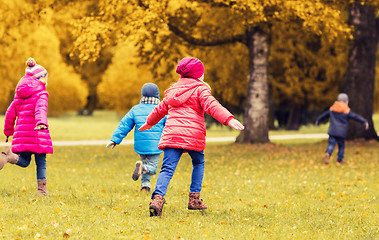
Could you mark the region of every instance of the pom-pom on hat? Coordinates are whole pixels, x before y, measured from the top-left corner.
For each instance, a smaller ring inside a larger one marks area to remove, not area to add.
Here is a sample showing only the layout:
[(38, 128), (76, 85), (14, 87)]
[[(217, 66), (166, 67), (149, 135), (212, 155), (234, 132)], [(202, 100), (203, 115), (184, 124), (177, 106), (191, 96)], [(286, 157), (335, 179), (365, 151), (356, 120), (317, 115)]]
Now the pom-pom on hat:
[(35, 60), (32, 58), (30, 58), (26, 61), (27, 67), (25, 70), (25, 74), (30, 75), (38, 79), (47, 75), (47, 70), (43, 67), (42, 66), (37, 64)]
[(347, 94), (345, 93), (340, 93), (337, 98), (337, 101), (341, 101), (347, 103), (349, 102), (349, 99)]
[(141, 92), (142, 96), (147, 97), (154, 97), (159, 99), (160, 97), (159, 89), (157, 85), (153, 83), (148, 83), (144, 84), (141, 90)]
[(179, 62), (177, 67), (176, 72), (181, 75), (181, 77), (195, 78), (196, 79), (200, 78), (204, 73), (204, 66), (200, 60), (196, 58), (189, 57), (185, 57), (187, 58), (184, 58)]

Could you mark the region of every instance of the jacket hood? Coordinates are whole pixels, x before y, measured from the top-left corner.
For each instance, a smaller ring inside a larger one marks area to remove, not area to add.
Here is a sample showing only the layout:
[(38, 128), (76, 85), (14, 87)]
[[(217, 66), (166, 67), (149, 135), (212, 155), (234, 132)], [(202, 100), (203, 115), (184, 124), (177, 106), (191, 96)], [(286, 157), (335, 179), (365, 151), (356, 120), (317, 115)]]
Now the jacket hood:
[(42, 82), (35, 78), (30, 76), (24, 76), (19, 82), (16, 88), (16, 96), (17, 96), (23, 99), (27, 98), (36, 93), (41, 91), (46, 90), (46, 87)]
[(336, 112), (339, 113), (343, 113), (348, 114), (350, 111), (350, 109), (347, 103), (340, 101), (335, 101), (333, 105), (330, 107), (330, 111)]
[(185, 103), (199, 86), (205, 86), (209, 87), (207, 84), (201, 81), (195, 79), (189, 78), (181, 78), (178, 82), (171, 86), (165, 93), (166, 96), (164, 100), (165, 101), (167, 105), (171, 105), (172, 106), (177, 107)]

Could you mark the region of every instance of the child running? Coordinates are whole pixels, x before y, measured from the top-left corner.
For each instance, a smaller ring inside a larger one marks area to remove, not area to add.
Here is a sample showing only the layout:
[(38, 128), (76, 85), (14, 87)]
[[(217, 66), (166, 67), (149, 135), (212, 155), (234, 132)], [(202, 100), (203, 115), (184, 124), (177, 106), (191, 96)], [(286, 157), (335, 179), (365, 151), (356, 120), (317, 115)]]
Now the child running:
[(193, 210), (203, 210), (208, 208), (200, 198), (205, 164), (204, 155), (206, 130), (204, 120), (204, 112), (212, 116), (221, 123), (238, 130), (243, 130), (244, 126), (225, 108), (211, 95), (211, 90), (208, 84), (204, 83), (204, 67), (202, 63), (198, 58), (186, 57), (180, 61), (177, 67), (176, 72), (182, 77), (166, 91), (164, 99), (150, 114), (147, 118), (146, 123), (138, 130), (143, 131), (151, 128), (167, 115), (167, 120), (158, 148), (164, 151), (164, 156), (161, 170), (158, 176), (155, 189), (152, 195), (152, 201), (149, 206), (150, 216), (161, 216), (163, 207), (165, 201), (164, 197), (167, 191), (168, 186), (181, 156), (184, 152), (188, 152), (192, 159), (193, 168), (189, 196), (188, 209)]
[(159, 88), (153, 83), (146, 83), (141, 90), (141, 94), (142, 96), (139, 104), (135, 105), (122, 119), (113, 134), (110, 141), (105, 147), (114, 149), (113, 148), (123, 140), (131, 130), (135, 127), (134, 138), (134, 151), (139, 154), (141, 160), (136, 162), (135, 168), (132, 177), (136, 182), (142, 173), (141, 182), (141, 191), (150, 192), (151, 186), (151, 176), (156, 174), (158, 166), (160, 155), (163, 151), (158, 149), (158, 144), (165, 124), (166, 118), (163, 118), (155, 127), (148, 131), (144, 132), (138, 131), (138, 128), (142, 126), (150, 112), (160, 103), (160, 97)]
[(27, 67), (25, 71), (25, 75), (19, 82), (16, 88), (16, 92), (13, 100), (6, 112), (5, 118), (4, 131), (7, 142), (9, 137), (13, 135), (12, 144), (11, 149), (4, 147), (0, 157), (0, 169), (2, 169), (6, 163), (12, 163), (24, 168), (30, 165), (32, 154), (35, 158), (37, 179), (38, 188), (37, 191), (38, 195), (47, 195), (46, 176), (46, 154), (53, 153), (52, 141), (49, 132), (47, 119), (48, 93), (46, 90), (48, 75), (46, 69), (36, 63), (33, 58), (29, 58), (26, 63)]
[(348, 104), (349, 100), (348, 95), (344, 93), (340, 93), (337, 98), (333, 105), (326, 111), (319, 116), (316, 121), (316, 126), (324, 119), (330, 117), (330, 123), (328, 131), (329, 139), (329, 143), (325, 152), (324, 161), (325, 165), (330, 163), (330, 157), (332, 154), (336, 144), (338, 144), (338, 154), (337, 159), (338, 163), (343, 164), (345, 144), (345, 139), (347, 135), (349, 118), (360, 122), (364, 124), (366, 131), (369, 127), (368, 121), (366, 119), (350, 110)]

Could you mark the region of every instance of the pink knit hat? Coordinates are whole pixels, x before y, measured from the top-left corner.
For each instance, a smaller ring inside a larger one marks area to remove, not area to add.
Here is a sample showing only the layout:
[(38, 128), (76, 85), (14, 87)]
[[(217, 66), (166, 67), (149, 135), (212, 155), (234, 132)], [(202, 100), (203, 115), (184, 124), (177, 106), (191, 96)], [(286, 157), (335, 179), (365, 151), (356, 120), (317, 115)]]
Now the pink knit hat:
[(185, 57), (187, 58), (184, 58), (179, 62), (177, 67), (176, 72), (181, 75), (181, 77), (195, 78), (196, 79), (200, 78), (204, 73), (204, 66), (200, 60), (196, 58), (189, 57)]
[(32, 58), (30, 58), (26, 61), (27, 67), (25, 70), (25, 74), (30, 75), (38, 79), (47, 75), (47, 70), (43, 67), (40, 65), (36, 64), (36, 61)]

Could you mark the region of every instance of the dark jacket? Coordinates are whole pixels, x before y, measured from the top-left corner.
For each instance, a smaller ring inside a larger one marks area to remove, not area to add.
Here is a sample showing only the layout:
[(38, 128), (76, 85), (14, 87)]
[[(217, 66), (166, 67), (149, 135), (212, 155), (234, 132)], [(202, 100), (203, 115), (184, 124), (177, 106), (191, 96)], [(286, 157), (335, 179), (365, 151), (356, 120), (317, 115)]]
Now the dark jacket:
[(340, 101), (336, 101), (330, 108), (330, 109), (321, 114), (317, 119), (316, 122), (319, 122), (326, 118), (330, 117), (330, 123), (329, 127), (328, 134), (333, 136), (345, 138), (347, 134), (348, 128), (349, 119), (352, 119), (362, 123), (366, 123), (367, 121), (366, 119), (350, 110), (347, 103), (342, 102)]

